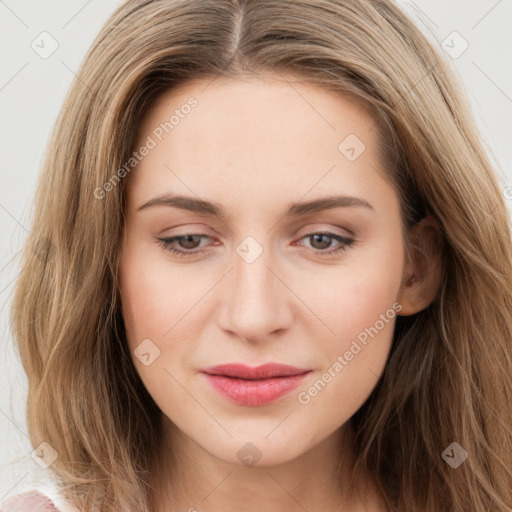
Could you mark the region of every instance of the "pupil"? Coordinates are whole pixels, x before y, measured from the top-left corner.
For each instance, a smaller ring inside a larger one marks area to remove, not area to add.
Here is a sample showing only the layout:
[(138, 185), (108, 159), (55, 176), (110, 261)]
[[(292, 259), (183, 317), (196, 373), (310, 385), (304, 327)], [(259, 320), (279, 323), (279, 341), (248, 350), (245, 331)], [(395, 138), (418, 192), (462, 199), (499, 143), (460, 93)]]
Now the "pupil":
[[(198, 238), (198, 235), (187, 235), (181, 239), (182, 246), (186, 249), (192, 249), (197, 245), (197, 239), (194, 246), (194, 238)], [(186, 245), (190, 243), (192, 244), (192, 246)]]
[(324, 249), (328, 247), (329, 247), (329, 236), (324, 234), (319, 234), (315, 235), (312, 235), (312, 236), (315, 241), (319, 241), (317, 239), (318, 236), (320, 238), (320, 242), (322, 246), (321, 239), (323, 236), (327, 242), (324, 242), (324, 246), (322, 247), (318, 247), (316, 248)]

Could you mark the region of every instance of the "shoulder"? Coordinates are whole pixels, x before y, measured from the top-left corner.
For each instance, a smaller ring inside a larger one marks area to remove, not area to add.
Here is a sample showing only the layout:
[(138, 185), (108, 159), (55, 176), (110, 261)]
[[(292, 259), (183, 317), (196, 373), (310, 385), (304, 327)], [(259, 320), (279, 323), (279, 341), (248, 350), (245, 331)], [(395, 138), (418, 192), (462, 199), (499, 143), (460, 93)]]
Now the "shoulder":
[(52, 500), (48, 496), (37, 490), (31, 490), (10, 497), (0, 504), (0, 512), (60, 512)]

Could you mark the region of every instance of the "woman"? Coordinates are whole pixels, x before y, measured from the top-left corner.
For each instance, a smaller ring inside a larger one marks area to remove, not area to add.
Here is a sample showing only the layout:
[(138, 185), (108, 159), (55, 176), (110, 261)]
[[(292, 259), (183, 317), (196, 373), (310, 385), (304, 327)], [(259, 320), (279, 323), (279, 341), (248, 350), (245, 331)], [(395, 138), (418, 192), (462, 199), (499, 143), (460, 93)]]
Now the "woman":
[(68, 507), (104, 511), (230, 510), (507, 511), (512, 505), (512, 320), (512, 254), (508, 215), (499, 186), (458, 83), (441, 56), (396, 5), (389, 0), (311, 1), (145, 1), (128, 1), (109, 18), (87, 56), (59, 116), (37, 193), (34, 219), (13, 304), (13, 331), (29, 381), (28, 420), (32, 443), (53, 474)]

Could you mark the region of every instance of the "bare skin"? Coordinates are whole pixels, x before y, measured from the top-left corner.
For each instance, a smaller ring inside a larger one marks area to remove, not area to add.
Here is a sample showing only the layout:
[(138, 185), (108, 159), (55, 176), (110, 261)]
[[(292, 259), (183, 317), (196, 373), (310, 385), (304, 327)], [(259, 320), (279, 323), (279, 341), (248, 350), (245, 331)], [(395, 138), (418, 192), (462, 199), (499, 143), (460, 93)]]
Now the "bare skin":
[[(122, 311), (131, 353), (145, 340), (153, 361), (147, 365), (134, 355), (133, 361), (142, 380), (162, 412), (165, 430), (160, 463), (154, 477), (156, 512), (201, 511), (323, 511), (378, 512), (386, 509), (372, 482), (356, 482), (358, 492), (349, 492), (353, 457), (349, 419), (369, 397), (384, 369), (389, 353), (397, 314), (411, 315), (425, 308), (434, 298), (440, 282), (436, 255), (409, 263), (405, 259), (399, 197), (386, 177), (379, 157), (374, 118), (351, 100), (293, 78), (271, 74), (234, 80), (202, 80), (189, 83), (160, 97), (139, 127), (139, 147), (152, 137), (155, 129), (193, 96), (198, 104), (143, 158), (128, 178), (125, 243), (120, 268)], [(201, 371), (202, 367), (234, 362), (254, 366), (269, 362), (277, 362), (311, 370), (298, 387), (270, 404), (256, 406), (235, 404), (213, 389)], [(139, 208), (157, 196), (168, 193), (216, 203), (226, 212), (224, 217), (161, 203)], [(354, 196), (358, 203), (288, 216), (290, 206), (334, 195)], [(430, 215), (414, 228), (413, 236), (427, 238), (437, 227)], [(157, 240), (195, 234), (201, 236), (173, 240), (170, 246), (193, 255), (181, 257), (172, 253)], [(353, 342), (371, 325), (378, 329), (355, 353)], [(313, 386), (327, 372), (331, 377), (316, 394)], [(338, 148), (350, 133), (366, 146), (362, 153), (355, 138)], [(332, 369), (339, 356), (343, 357), (342, 369)], [(338, 474), (335, 469), (341, 456), (344, 461)], [(327, 232), (343, 238), (344, 243), (329, 235), (318, 235)], [(182, 462), (171, 465), (171, 453)], [(250, 263), (245, 255), (257, 256)]]

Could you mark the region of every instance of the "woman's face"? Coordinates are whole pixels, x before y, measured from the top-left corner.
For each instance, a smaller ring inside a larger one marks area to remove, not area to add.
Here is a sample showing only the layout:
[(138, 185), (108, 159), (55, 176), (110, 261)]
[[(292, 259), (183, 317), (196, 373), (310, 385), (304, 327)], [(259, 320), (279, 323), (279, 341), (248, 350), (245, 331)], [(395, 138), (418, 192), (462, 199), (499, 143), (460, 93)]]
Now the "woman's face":
[[(351, 100), (304, 82), (291, 84), (272, 74), (254, 78), (193, 81), (161, 97), (141, 124), (137, 146), (139, 163), (128, 177), (125, 243), (120, 269), (120, 288), (127, 339), (138, 374), (161, 410), (183, 436), (219, 459), (238, 464), (261, 458), (260, 464), (274, 464), (291, 460), (332, 435), (361, 407), (377, 383), (389, 355), (404, 269), (404, 253), (398, 195), (383, 176), (373, 119)], [(268, 372), (251, 369), (268, 364), (288, 366), (267, 367)]]

